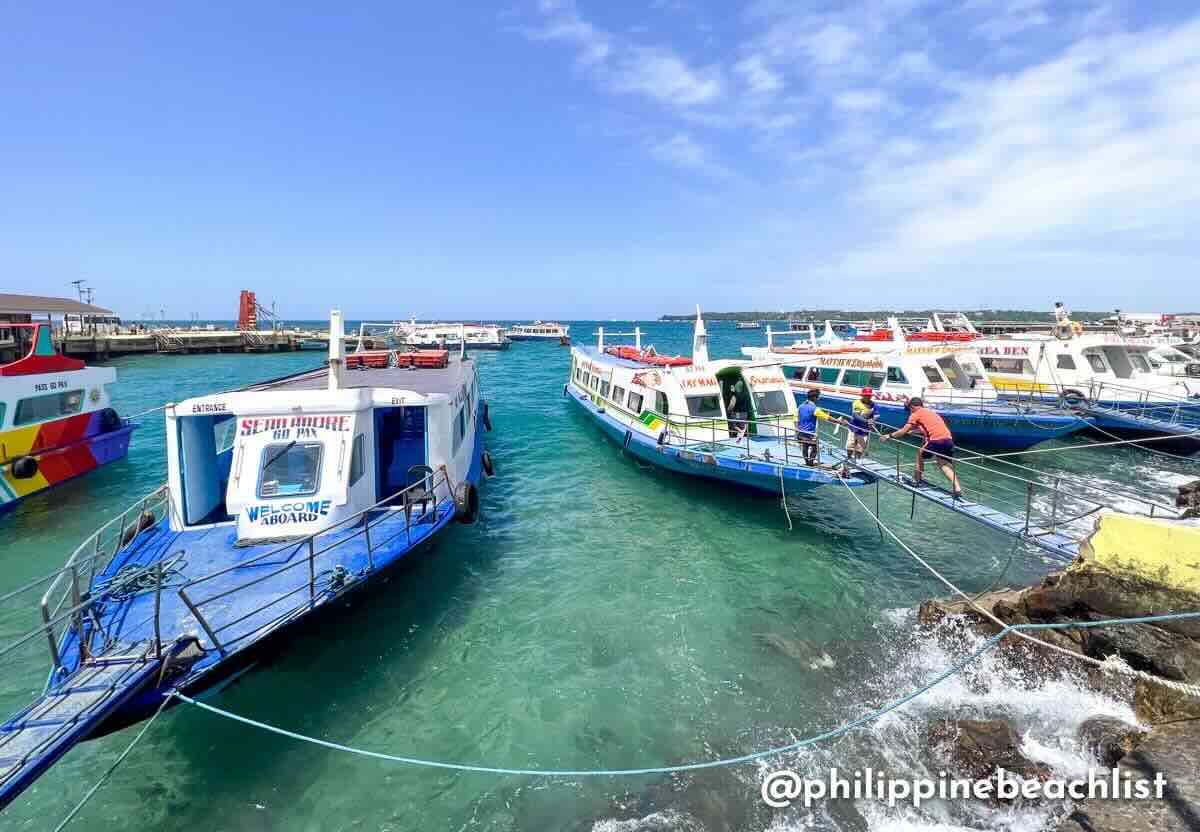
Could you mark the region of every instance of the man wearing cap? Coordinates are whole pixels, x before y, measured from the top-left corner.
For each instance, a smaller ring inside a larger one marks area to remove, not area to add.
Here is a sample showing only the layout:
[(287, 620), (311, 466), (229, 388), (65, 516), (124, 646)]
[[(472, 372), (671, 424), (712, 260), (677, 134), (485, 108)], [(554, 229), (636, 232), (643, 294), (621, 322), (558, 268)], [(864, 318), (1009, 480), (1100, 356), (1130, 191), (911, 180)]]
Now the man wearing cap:
[[(846, 448), (848, 460), (860, 458), (866, 455), (869, 445), (869, 435), (875, 423), (878, 412), (873, 400), (873, 389), (865, 386), (861, 391), (861, 397), (852, 403), (851, 412), (851, 418), (846, 443)], [(843, 469), (843, 476), (848, 476), (849, 472), (848, 463)]]
[(905, 425), (890, 435), (881, 436), (881, 441), (902, 437), (915, 429), (919, 430), (925, 439), (918, 453), (914, 477), (918, 484), (923, 481), (924, 461), (927, 457), (934, 457), (944, 474), (951, 483), (953, 496), (957, 499), (961, 497), (961, 486), (951, 463), (954, 455), (954, 445), (952, 435), (944, 420), (935, 412), (925, 407), (921, 398), (913, 397), (907, 401), (906, 405), (910, 415)]

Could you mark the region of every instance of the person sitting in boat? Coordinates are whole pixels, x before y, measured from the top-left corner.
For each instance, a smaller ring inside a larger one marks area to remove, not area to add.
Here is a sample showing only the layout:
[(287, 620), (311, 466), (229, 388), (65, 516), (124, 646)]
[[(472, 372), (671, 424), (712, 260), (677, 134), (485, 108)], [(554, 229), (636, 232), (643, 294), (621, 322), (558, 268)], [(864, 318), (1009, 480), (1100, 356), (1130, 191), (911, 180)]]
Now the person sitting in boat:
[(956, 500), (962, 496), (961, 486), (953, 467), (954, 446), (952, 434), (945, 422), (936, 412), (925, 407), (921, 398), (913, 397), (907, 401), (906, 405), (910, 415), (904, 426), (890, 434), (881, 436), (881, 441), (902, 437), (914, 430), (919, 430), (925, 439), (918, 453), (914, 475), (915, 482), (919, 484), (923, 481), (924, 469), (924, 460), (929, 457), (935, 458), (939, 466), (952, 485), (952, 494)]
[(809, 389), (806, 395), (806, 402), (799, 407), (797, 421), (797, 434), (803, 448), (803, 452), (806, 466), (816, 466), (819, 458), (818, 421), (829, 421), (839, 424), (847, 424), (844, 419), (832, 415), (817, 404), (821, 394), (818, 389)]
[[(874, 390), (869, 387), (864, 387), (859, 398), (852, 403), (851, 418), (846, 443), (848, 461), (866, 456), (869, 445), (869, 434), (875, 426), (875, 421), (878, 415), (878, 410), (873, 400)], [(843, 477), (849, 477), (849, 464), (843, 467)]]

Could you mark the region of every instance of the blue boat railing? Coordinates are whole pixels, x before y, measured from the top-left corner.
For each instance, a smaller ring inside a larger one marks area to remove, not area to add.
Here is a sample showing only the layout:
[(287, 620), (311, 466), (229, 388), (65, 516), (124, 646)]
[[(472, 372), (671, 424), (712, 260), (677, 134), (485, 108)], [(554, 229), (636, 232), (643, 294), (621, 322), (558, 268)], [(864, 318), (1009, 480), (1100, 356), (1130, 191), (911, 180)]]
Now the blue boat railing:
[[(331, 573), (331, 587), (337, 578), (337, 569), (317, 571), (318, 559), (344, 547), (361, 536), (365, 541), (368, 573), (376, 570), (375, 553), (403, 535), (411, 544), (416, 506), (422, 507), (415, 522), (425, 522), (431, 516), (436, 517), (443, 509), (452, 510), (454, 495), (447, 469), (443, 466), (390, 496), (311, 535), (295, 539), (233, 565), (190, 580), (178, 589), (177, 594), (217, 650), (225, 654), (232, 645), (254, 633), (268, 629), (317, 603), (328, 591), (318, 587), (318, 577)], [(296, 585), (272, 594), (270, 600), (247, 610), (239, 608), (237, 617), (218, 623), (204, 609), (284, 574), (306, 566), (306, 571)], [(199, 588), (220, 578), (255, 565), (263, 565), (275, 556), (284, 556), (289, 561), (280, 567), (199, 599), (193, 598)], [(302, 599), (268, 620), (232, 637), (223, 634), (296, 595)], [(357, 525), (355, 529), (323, 545), (319, 538), (337, 534)], [(340, 580), (346, 583), (358, 577), (343, 574)], [(388, 537), (381, 539), (377, 536), (383, 526)], [(300, 559), (293, 559), (300, 551), (306, 555)]]
[(1090, 408), (1102, 412), (1110, 412), (1156, 420), (1179, 426), (1200, 428), (1200, 398), (1190, 394), (1188, 386), (1182, 379), (1176, 382), (1182, 393), (1174, 394), (1160, 390), (1152, 391), (1114, 383), (1093, 381), (1086, 390)]

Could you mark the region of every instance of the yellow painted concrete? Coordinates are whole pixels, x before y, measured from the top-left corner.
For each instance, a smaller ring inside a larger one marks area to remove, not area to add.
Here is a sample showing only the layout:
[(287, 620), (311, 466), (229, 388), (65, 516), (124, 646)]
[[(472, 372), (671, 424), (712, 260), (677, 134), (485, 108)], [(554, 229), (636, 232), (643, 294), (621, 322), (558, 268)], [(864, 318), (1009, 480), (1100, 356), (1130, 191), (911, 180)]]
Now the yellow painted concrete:
[(1095, 530), (1082, 544), (1080, 551), (1083, 564), (1099, 566), (1114, 572), (1132, 573), (1141, 578), (1173, 588), (1200, 593), (1200, 526), (1173, 520), (1153, 519), (1141, 516), (1114, 513), (1103, 515), (1097, 520)]

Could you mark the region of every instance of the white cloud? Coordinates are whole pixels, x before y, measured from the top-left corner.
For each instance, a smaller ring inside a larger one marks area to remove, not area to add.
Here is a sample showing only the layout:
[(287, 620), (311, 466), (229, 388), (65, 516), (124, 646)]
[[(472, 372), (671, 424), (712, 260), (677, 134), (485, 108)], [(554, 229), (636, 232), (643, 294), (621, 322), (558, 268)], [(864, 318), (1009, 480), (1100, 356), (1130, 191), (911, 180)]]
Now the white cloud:
[(711, 178), (724, 180), (734, 178), (733, 171), (714, 161), (707, 149), (695, 141), (685, 133), (678, 133), (667, 139), (653, 144), (649, 148), (650, 155), (660, 161), (678, 168), (698, 173)]
[(1200, 204), (1200, 157), (1193, 152), (1200, 140), (1200, 19), (1177, 27), (1083, 40), (1060, 55), (1007, 77), (978, 79), (962, 86), (957, 97), (943, 108), (936, 120), (946, 132), (930, 135), (928, 148), (907, 164), (897, 165), (894, 157), (871, 168), (860, 195), (865, 204), (896, 221), (884, 238), (847, 256), (842, 266), (857, 271), (890, 271), (904, 265), (918, 270), (931, 263), (975, 256), (981, 249), (1087, 241), (1170, 238), (1189, 228)]
[(635, 47), (624, 51), (607, 82), (611, 88), (619, 92), (638, 93), (663, 103), (688, 107), (710, 102), (722, 95), (723, 85), (717, 70), (696, 70), (670, 50), (659, 48)]
[(770, 68), (765, 58), (758, 54), (753, 54), (737, 62), (734, 70), (740, 75), (751, 92), (758, 94), (764, 94), (776, 92), (783, 87), (783, 81), (781, 76)]
[(887, 98), (881, 91), (874, 89), (852, 89), (836, 94), (833, 98), (833, 104), (835, 108), (843, 112), (854, 113), (870, 112), (882, 109), (887, 102)]

